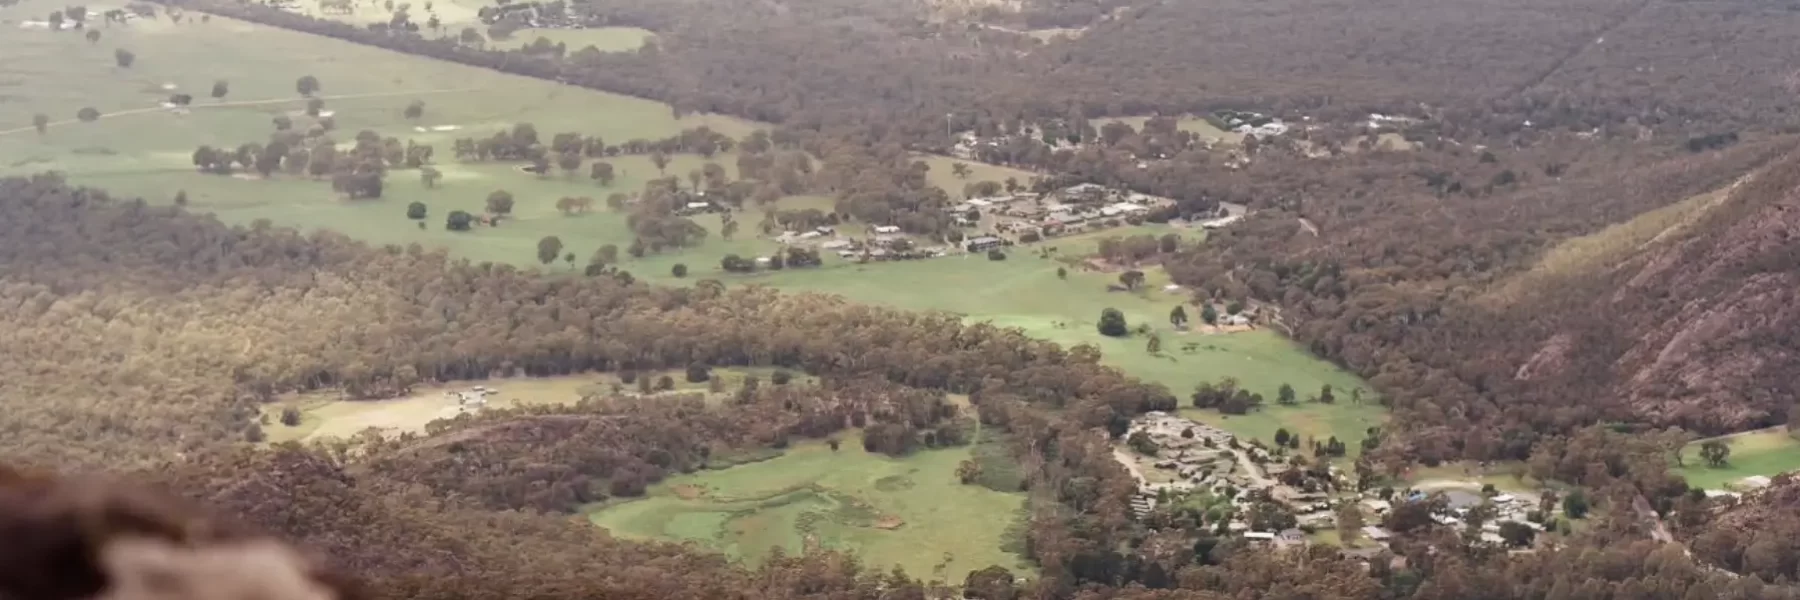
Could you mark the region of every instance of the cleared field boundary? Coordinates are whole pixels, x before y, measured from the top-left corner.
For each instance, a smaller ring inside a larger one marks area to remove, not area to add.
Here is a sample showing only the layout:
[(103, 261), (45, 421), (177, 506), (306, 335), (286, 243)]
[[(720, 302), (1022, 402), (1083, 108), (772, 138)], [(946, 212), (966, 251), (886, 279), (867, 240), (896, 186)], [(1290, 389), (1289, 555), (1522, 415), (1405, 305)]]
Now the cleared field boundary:
[[(323, 100), (350, 100), (385, 97), (429, 95), (477, 91), (484, 88), (447, 88), (410, 91), (331, 95), (323, 96), (237, 101), (191, 105), (182, 108), (186, 110), (193, 110), (207, 108), (226, 108), (278, 104), (296, 102), (304, 102), (312, 98)], [(158, 106), (101, 114), (97, 120), (162, 112), (170, 112), (170, 108)], [(28, 126), (0, 131), (0, 136), (12, 135), (36, 130), (36, 126)], [(78, 118), (49, 122), (45, 128), (81, 123)]]

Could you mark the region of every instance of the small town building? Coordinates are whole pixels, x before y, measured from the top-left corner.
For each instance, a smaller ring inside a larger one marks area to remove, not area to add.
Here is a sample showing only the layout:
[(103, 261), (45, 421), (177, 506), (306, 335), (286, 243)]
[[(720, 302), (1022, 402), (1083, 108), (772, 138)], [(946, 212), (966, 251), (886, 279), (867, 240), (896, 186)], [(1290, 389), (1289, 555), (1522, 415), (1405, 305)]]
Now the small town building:
[(1373, 541), (1383, 541), (1391, 538), (1392, 534), (1383, 528), (1375, 526), (1366, 526), (1362, 528), (1363, 535)]
[(1229, 215), (1224, 217), (1203, 221), (1200, 223), (1203, 228), (1208, 229), (1217, 229), (1226, 227), (1236, 223), (1242, 219), (1242, 215)]
[(900, 228), (896, 226), (887, 225), (885, 226), (879, 226), (875, 227), (874, 231), (879, 234), (895, 234), (900, 232)]
[(974, 238), (968, 240), (966, 247), (969, 252), (978, 252), (1000, 247), (1005, 243), (999, 237), (989, 236), (982, 236)]

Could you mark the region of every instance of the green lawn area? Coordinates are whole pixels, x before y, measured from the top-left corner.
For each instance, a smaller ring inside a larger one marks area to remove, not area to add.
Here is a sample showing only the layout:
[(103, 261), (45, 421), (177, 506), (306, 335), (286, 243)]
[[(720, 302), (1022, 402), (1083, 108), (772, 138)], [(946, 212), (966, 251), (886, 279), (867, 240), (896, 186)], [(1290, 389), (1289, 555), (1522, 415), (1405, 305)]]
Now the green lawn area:
[[(268, 443), (350, 437), (371, 427), (390, 432), (422, 432), (429, 422), (444, 418), (453, 418), (458, 414), (457, 405), (446, 397), (446, 393), (481, 385), (497, 390), (488, 400), (488, 408), (505, 408), (530, 405), (573, 404), (588, 395), (608, 392), (615, 383), (626, 393), (636, 393), (636, 384), (623, 384), (616, 373), (586, 373), (552, 377), (516, 377), (415, 386), (407, 396), (381, 400), (343, 400), (337, 390), (323, 390), (289, 395), (262, 407), (263, 428)], [(741, 387), (745, 377), (756, 376), (767, 384), (775, 369), (763, 367), (713, 369), (712, 377), (720, 380), (728, 393)], [(687, 382), (683, 371), (640, 372), (639, 376), (653, 379), (666, 375), (672, 378), (674, 392), (704, 392), (710, 388), (710, 382)], [(302, 417), (298, 424), (290, 426), (278, 421), (285, 408), (299, 408)], [(815, 379), (802, 373), (793, 373), (792, 385), (810, 383)]]
[[(964, 199), (963, 189), (966, 185), (983, 181), (991, 181), (1004, 184), (1007, 178), (1014, 178), (1022, 186), (1028, 186), (1036, 174), (1025, 170), (931, 154), (915, 154), (915, 158), (922, 160), (930, 167), (927, 176), (928, 182), (943, 189), (954, 199)], [(953, 165), (959, 162), (969, 166), (970, 174), (966, 177), (957, 177), (953, 171)]]
[(1401, 480), (1393, 484), (1396, 488), (1414, 485), (1434, 489), (1479, 489), (1484, 485), (1490, 484), (1500, 491), (1517, 494), (1529, 494), (1535, 497), (1543, 488), (1562, 489), (1569, 486), (1560, 482), (1543, 482), (1524, 474), (1524, 464), (1519, 461), (1496, 461), (1483, 466), (1474, 462), (1457, 461), (1434, 467), (1417, 466), (1410, 468), (1401, 476)]
[[(1189, 298), (1184, 291), (1163, 291), (1167, 278), (1159, 268), (1147, 272), (1147, 284), (1136, 292), (1107, 292), (1107, 284), (1118, 283), (1116, 274), (1079, 270), (1054, 259), (1038, 258), (1035, 247), (1056, 247), (1064, 257), (1087, 254), (1100, 237), (1175, 232), (1198, 238), (1198, 232), (1151, 224), (1054, 239), (1032, 246), (1015, 248), (1005, 261), (991, 261), (980, 255), (958, 255), (923, 261), (859, 264), (829, 258), (825, 267), (722, 277), (728, 284), (755, 283), (791, 290), (837, 294), (855, 301), (916, 310), (940, 310), (962, 314), (972, 321), (987, 321), (1070, 346), (1084, 343), (1099, 346), (1106, 362), (1136, 377), (1164, 384), (1185, 400), (1197, 384), (1233, 377), (1246, 389), (1263, 394), (1270, 402), (1266, 409), (1239, 417), (1189, 409), (1183, 412), (1241, 435), (1271, 441), (1278, 427), (1322, 440), (1335, 435), (1357, 452), (1365, 429), (1383, 423), (1386, 413), (1375, 401), (1376, 396), (1355, 376), (1317, 358), (1275, 332), (1264, 330), (1227, 334), (1179, 333), (1168, 324), (1169, 311)], [(1147, 337), (1107, 338), (1095, 329), (1101, 310), (1119, 308), (1130, 324), (1147, 323), (1163, 337), (1163, 352), (1154, 356), (1146, 351)], [(1332, 405), (1305, 403), (1289, 408), (1272, 404), (1282, 383), (1291, 384), (1303, 400), (1330, 384), (1338, 401)], [(1351, 389), (1363, 389), (1364, 405), (1350, 403)], [(1055, 276), (1059, 265), (1068, 269), (1067, 280)], [(1199, 310), (1190, 304), (1186, 312), (1197, 320)], [(721, 276), (716, 265), (708, 265), (712, 278)], [(1188, 343), (1197, 344), (1191, 353), (1182, 350)]]
[[(102, 41), (89, 45), (79, 32), (16, 31), (1, 50), (0, 81), (8, 98), (0, 110), (0, 161), (8, 175), (60, 170), (74, 181), (166, 203), (185, 190), (191, 210), (213, 213), (227, 222), (247, 223), (260, 219), (303, 229), (326, 228), (374, 243), (417, 243), (476, 260), (531, 263), (540, 237), (557, 234), (581, 264), (602, 243), (628, 244), (631, 239), (623, 215), (600, 211), (567, 218), (553, 208), (557, 198), (637, 191), (658, 173), (646, 157), (615, 157), (619, 178), (609, 187), (598, 187), (584, 175), (539, 178), (502, 163), (456, 163), (450, 145), (456, 137), (489, 135), (519, 122), (532, 122), (545, 140), (560, 130), (599, 135), (609, 140), (666, 137), (685, 127), (707, 125), (731, 136), (745, 136), (759, 124), (713, 115), (674, 119), (664, 104), (448, 63), (215, 17), (210, 23), (147, 21), (101, 29)], [(300, 129), (312, 124), (294, 87), (295, 78), (308, 74), (318, 77), (341, 144), (362, 129), (435, 146), (435, 166), (445, 174), (437, 189), (425, 189), (414, 170), (391, 171), (381, 199), (355, 202), (340, 199), (325, 182), (279, 173), (269, 180), (195, 173), (190, 160), (194, 148), (203, 144), (226, 147), (267, 140), (273, 116), (288, 114)], [(456, 208), (480, 214), (488, 192), (505, 188), (517, 197), (513, 221), (464, 233), (444, 231), (443, 216)], [(175, 91), (198, 96), (190, 113), (177, 115), (156, 106)], [(53, 5), (34, 0), (0, 11), (0, 18), (33, 18)], [(431, 207), (424, 230), (404, 218), (405, 206), (415, 200)], [(707, 162), (699, 156), (676, 156), (667, 173), (683, 175)], [(708, 254), (714, 262), (725, 252), (765, 249), (751, 240), (735, 246), (715, 241)], [(130, 70), (113, 65), (113, 48), (131, 48), (139, 55)], [(112, 115), (93, 123), (70, 122), (81, 105)], [(426, 102), (425, 116), (416, 123), (402, 118), (401, 109), (414, 100)], [(43, 112), (56, 121), (43, 137), (31, 130), (32, 115)], [(208, 97), (213, 80), (230, 83), (230, 94), (222, 103)], [(735, 156), (721, 155), (712, 159), (735, 176)], [(677, 259), (648, 261), (665, 272)]]
[(1693, 441), (1683, 450), (1684, 466), (1676, 468), (1676, 472), (1687, 480), (1690, 486), (1706, 489), (1723, 489), (1745, 477), (1756, 475), (1773, 476), (1800, 468), (1800, 440), (1795, 440), (1783, 427), (1778, 427), (1716, 438), (1726, 442), (1731, 450), (1727, 466), (1720, 468), (1708, 467), (1700, 457), (1700, 447), (1706, 440)]
[(765, 461), (673, 477), (651, 488), (648, 498), (609, 505), (589, 514), (593, 522), (622, 537), (685, 540), (749, 561), (764, 559), (775, 546), (792, 555), (808, 547), (855, 550), (865, 565), (881, 571), (898, 565), (917, 577), (959, 582), (967, 572), (998, 564), (1021, 574), (1032, 570), (1020, 556), (1004, 551), (1006, 531), (1023, 506), (1025, 496), (957, 482), (956, 466), (970, 455), (970, 447), (924, 451), (899, 459), (864, 452), (856, 435), (845, 437), (841, 449), (833, 452), (822, 442), (801, 443), (782, 456)]
[[(1201, 137), (1219, 142), (1234, 144), (1241, 142), (1243, 134), (1221, 130), (1201, 117), (1185, 116), (1177, 120), (1177, 129), (1195, 134)], [(1134, 117), (1110, 117), (1094, 119), (1090, 122), (1097, 129), (1110, 122), (1123, 122), (1131, 126), (1134, 131), (1141, 131), (1145, 122), (1149, 120), (1150, 116), (1136, 116)]]

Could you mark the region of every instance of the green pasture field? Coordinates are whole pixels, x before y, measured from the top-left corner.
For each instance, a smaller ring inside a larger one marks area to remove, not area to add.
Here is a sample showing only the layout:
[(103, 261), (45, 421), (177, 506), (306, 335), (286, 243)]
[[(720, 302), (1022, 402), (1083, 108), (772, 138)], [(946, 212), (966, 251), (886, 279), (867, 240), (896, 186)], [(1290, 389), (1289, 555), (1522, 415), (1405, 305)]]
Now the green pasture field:
[(860, 440), (852, 434), (836, 452), (817, 441), (799, 444), (782, 456), (755, 463), (673, 477), (651, 488), (648, 498), (607, 505), (589, 514), (593, 522), (624, 538), (686, 540), (753, 563), (768, 556), (775, 547), (791, 555), (807, 548), (854, 550), (866, 566), (882, 571), (897, 565), (918, 577), (956, 582), (970, 571), (998, 564), (1019, 573), (1030, 573), (1030, 566), (1021, 557), (1003, 549), (1009, 528), (1023, 508), (1024, 496), (957, 482), (956, 466), (971, 455), (969, 447), (922, 451), (900, 459), (862, 451)]
[[(1276, 332), (1264, 330), (1224, 334), (1176, 332), (1167, 319), (1172, 308), (1190, 300), (1185, 290), (1164, 291), (1167, 277), (1160, 269), (1148, 269), (1146, 284), (1134, 292), (1108, 292), (1107, 286), (1118, 282), (1116, 274), (1085, 270), (1058, 258), (1086, 256), (1102, 237), (1173, 232), (1195, 240), (1202, 232), (1147, 224), (1077, 235), (1013, 248), (1005, 261), (992, 261), (981, 255), (956, 255), (921, 261), (862, 264), (828, 258), (825, 267), (722, 276), (715, 264), (707, 267), (728, 284), (762, 284), (786, 290), (836, 294), (855, 301), (914, 310), (941, 310), (1006, 327), (1018, 327), (1033, 336), (1071, 346), (1085, 343), (1100, 347), (1104, 361), (1136, 377), (1163, 384), (1185, 401), (1197, 384), (1233, 377), (1246, 389), (1263, 394), (1268, 402), (1263, 410), (1235, 417), (1189, 408), (1182, 412), (1240, 435), (1271, 441), (1278, 427), (1323, 441), (1335, 435), (1357, 452), (1367, 427), (1380, 425), (1386, 418), (1373, 393), (1355, 376), (1317, 358)], [(1108, 307), (1123, 311), (1129, 324), (1147, 323), (1162, 339), (1162, 353), (1147, 353), (1147, 337), (1110, 338), (1097, 333), (1099, 312)], [(1284, 382), (1294, 387), (1303, 402), (1291, 408), (1274, 405), (1277, 390)], [(1304, 402), (1330, 384), (1338, 403), (1330, 405)], [(1363, 405), (1351, 404), (1351, 389), (1362, 389)], [(1038, 249), (1057, 248), (1052, 258), (1039, 258)], [(1199, 309), (1190, 303), (1185, 310), (1197, 322)], [(1059, 266), (1067, 271), (1067, 279), (1056, 277)]]
[(1700, 447), (1706, 440), (1691, 442), (1683, 451), (1684, 466), (1676, 467), (1676, 472), (1687, 480), (1689, 486), (1707, 489), (1724, 489), (1742, 479), (1754, 475), (1773, 476), (1800, 469), (1800, 440), (1796, 440), (1783, 426), (1714, 438), (1726, 442), (1731, 451), (1726, 466), (1719, 468), (1709, 467), (1700, 457)]
[[(463, 381), (415, 386), (405, 397), (380, 400), (343, 400), (337, 391), (329, 390), (292, 394), (262, 407), (262, 418), (267, 443), (348, 438), (372, 427), (385, 433), (422, 432), (430, 421), (454, 417), (459, 413), (455, 402), (445, 397), (448, 392), (464, 390), (479, 384), (499, 391), (487, 399), (489, 409), (531, 405), (572, 404), (589, 395), (608, 392), (615, 383), (627, 394), (636, 393), (636, 384), (624, 385), (616, 373), (585, 373), (550, 377), (512, 377), (478, 381)], [(721, 380), (727, 392), (738, 390), (745, 378), (754, 376), (767, 383), (775, 369), (761, 367), (713, 369), (712, 377)], [(670, 376), (675, 384), (673, 392), (701, 392), (709, 389), (711, 382), (687, 382), (683, 371), (641, 372), (638, 377)], [(278, 419), (285, 408), (295, 408), (301, 411), (301, 422), (292, 426), (282, 424)], [(795, 372), (791, 385), (810, 383), (814, 378)]]
[[(1014, 178), (1022, 186), (1028, 186), (1037, 174), (1021, 169), (972, 161), (967, 161), (941, 155), (925, 154), (915, 154), (915, 158), (924, 161), (929, 167), (926, 178), (929, 183), (943, 189), (954, 199), (964, 199), (963, 189), (966, 185), (983, 181), (991, 181), (1004, 184), (1007, 178)], [(953, 165), (959, 162), (969, 166), (970, 174), (966, 177), (957, 177), (953, 171)]]
[[(455, 137), (486, 136), (519, 122), (533, 122), (544, 139), (565, 130), (617, 140), (667, 137), (686, 127), (707, 125), (734, 137), (752, 132), (758, 124), (714, 115), (673, 118), (666, 104), (577, 88), (215, 17), (209, 23), (136, 20), (130, 26), (101, 27), (101, 41), (91, 45), (76, 31), (18, 30), (0, 50), (0, 92), (11, 100), (0, 104), (0, 168), (10, 175), (59, 170), (75, 181), (166, 204), (185, 191), (192, 211), (212, 213), (227, 222), (247, 223), (260, 219), (302, 229), (329, 229), (372, 242), (449, 247), (454, 255), (480, 261), (534, 263), (538, 239), (557, 234), (581, 264), (603, 243), (630, 244), (624, 216), (605, 211), (565, 218), (553, 205), (562, 196), (590, 196), (602, 209), (605, 195), (642, 190), (643, 182), (660, 175), (645, 156), (612, 157), (620, 176), (607, 188), (586, 178), (585, 166), (572, 177), (531, 175), (503, 163), (456, 163), (450, 148)], [(190, 162), (193, 149), (203, 144), (229, 148), (268, 139), (275, 115), (289, 115), (300, 129), (311, 125), (293, 81), (307, 73), (318, 78), (341, 143), (363, 130), (433, 145), (443, 179), (436, 189), (426, 189), (413, 169), (390, 171), (381, 200), (343, 201), (326, 182), (282, 173), (264, 181), (247, 175), (223, 176), (197, 173)], [(515, 220), (458, 234), (443, 229), (443, 216), (456, 208), (480, 215), (488, 193), (502, 188), (516, 195)], [(52, 5), (35, 0), (0, 11), (2, 18), (30, 18)], [(177, 92), (197, 96), (186, 115), (162, 109), (158, 103)], [(699, 156), (676, 156), (666, 172), (681, 176), (707, 162)], [(431, 208), (423, 230), (404, 218), (405, 206), (415, 200)], [(113, 48), (130, 48), (138, 57), (130, 69), (114, 66)], [(415, 122), (403, 118), (400, 111), (414, 99), (426, 103), (424, 117)], [(74, 113), (80, 106), (93, 106), (104, 114), (96, 123), (75, 122)], [(44, 136), (33, 131), (31, 117), (42, 112), (54, 121)], [(227, 80), (231, 93), (221, 101), (208, 96), (213, 82)], [(735, 173), (735, 156), (721, 154), (711, 160)]]

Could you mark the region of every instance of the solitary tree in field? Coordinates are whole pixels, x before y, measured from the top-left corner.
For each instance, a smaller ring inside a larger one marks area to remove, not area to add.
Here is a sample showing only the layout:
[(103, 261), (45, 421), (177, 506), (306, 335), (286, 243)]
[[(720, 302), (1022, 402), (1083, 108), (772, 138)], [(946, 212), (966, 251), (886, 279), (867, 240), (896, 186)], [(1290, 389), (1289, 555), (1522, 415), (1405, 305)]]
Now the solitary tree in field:
[(99, 30), (89, 29), (85, 35), (88, 42), (92, 43), (96, 43), (101, 39), (101, 34)]
[(418, 100), (414, 100), (407, 105), (403, 111), (403, 117), (409, 120), (416, 120), (422, 117), (425, 105), (423, 101)]
[(446, 229), (453, 231), (468, 231), (473, 221), (473, 216), (465, 211), (458, 210), (448, 213), (446, 220)]
[(1159, 354), (1162, 347), (1162, 340), (1160, 335), (1152, 333), (1147, 342), (1146, 351), (1150, 354)]
[(114, 55), (117, 66), (123, 68), (129, 68), (135, 63), (135, 54), (127, 50), (121, 49), (115, 49)]
[(1130, 332), (1125, 318), (1121, 311), (1113, 308), (1107, 308), (1102, 311), (1097, 327), (1100, 334), (1111, 337), (1123, 337)]
[(83, 107), (77, 113), (77, 118), (83, 122), (93, 122), (100, 118), (101, 114), (98, 110), (92, 107)]
[(48, 115), (41, 113), (33, 115), (33, 125), (37, 132), (41, 135), (46, 133), (50, 119)]
[(970, 167), (966, 163), (956, 162), (951, 165), (951, 171), (954, 176), (960, 179), (969, 177), (971, 173)]
[(1184, 307), (1178, 304), (1171, 310), (1170, 317), (1171, 324), (1175, 327), (1180, 328), (1185, 326), (1189, 319)]
[(1066, 268), (1059, 266), (1057, 269), (1056, 274), (1058, 278), (1066, 280), (1068, 274)]
[(1209, 301), (1205, 303), (1202, 307), (1201, 317), (1202, 321), (1209, 325), (1217, 325), (1218, 313), (1213, 303)]
[(1120, 283), (1129, 290), (1134, 290), (1145, 281), (1145, 273), (1135, 270), (1131, 270), (1120, 274), (1119, 279)]
[(514, 198), (512, 194), (504, 190), (496, 190), (488, 195), (486, 202), (487, 212), (498, 215), (504, 215), (509, 214), (513, 207), (514, 203)]
[(1285, 405), (1292, 405), (1296, 403), (1296, 393), (1293, 387), (1287, 383), (1283, 383), (1278, 389), (1277, 400), (1278, 404)]
[(616, 177), (615, 170), (612, 164), (604, 161), (596, 161), (590, 165), (590, 178), (593, 179), (603, 186), (610, 186)]
[(576, 259), (576, 255), (572, 252), (565, 252), (563, 259), (566, 264), (569, 270), (573, 270), (573, 265)]
[(563, 247), (563, 243), (558, 236), (546, 236), (538, 241), (537, 254), (539, 260), (542, 264), (547, 265), (555, 261), (561, 254)]
[(581, 166), (581, 157), (579, 153), (575, 152), (566, 152), (558, 155), (557, 159), (558, 167), (562, 169), (566, 178), (572, 178), (573, 174)]
[(658, 169), (659, 175), (666, 174), (666, 168), (670, 162), (670, 158), (660, 150), (653, 151), (650, 158), (654, 166)]
[(227, 80), (218, 80), (212, 85), (211, 92), (211, 97), (218, 99), (223, 99), (229, 94), (229, 86)]
[(1712, 468), (1722, 468), (1728, 465), (1731, 449), (1725, 442), (1718, 440), (1709, 440), (1701, 444), (1700, 455), (1705, 462)]
[(409, 204), (406, 211), (407, 218), (414, 220), (422, 220), (427, 217), (428, 207), (422, 202), (415, 201)]
[(296, 79), (296, 90), (303, 96), (310, 96), (319, 91), (321, 87), (317, 78), (311, 75), (306, 75)]
[(420, 167), (420, 176), (422, 184), (428, 188), (435, 188), (436, 184), (442, 178), (442, 174), (438, 169), (428, 166)]
[(671, 270), (671, 275), (677, 278), (682, 278), (686, 276), (688, 272), (688, 267), (684, 264), (680, 264), (678, 263), (673, 266)]
[(598, 248), (589, 260), (590, 265), (602, 266), (618, 262), (618, 247), (613, 244), (605, 244)]

